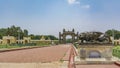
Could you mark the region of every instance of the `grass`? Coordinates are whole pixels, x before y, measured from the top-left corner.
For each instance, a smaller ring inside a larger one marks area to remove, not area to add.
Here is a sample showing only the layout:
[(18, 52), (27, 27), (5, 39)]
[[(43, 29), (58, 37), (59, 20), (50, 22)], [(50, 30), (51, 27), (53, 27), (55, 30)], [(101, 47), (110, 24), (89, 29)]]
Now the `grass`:
[(63, 63), (65, 61), (61, 59), (60, 58), (60, 62)]
[(16, 48), (24, 47), (25, 46), (13, 45), (0, 45), (0, 49), (5, 49)]
[(5, 44), (7, 45), (0, 44), (0, 49), (9, 49), (16, 48), (29, 47), (40, 46), (41, 47), (50, 46), (50, 44), (42, 43), (37, 44), (33, 43), (29, 43), (27, 44)]
[(115, 49), (120, 49), (120, 45), (118, 45), (113, 48)]

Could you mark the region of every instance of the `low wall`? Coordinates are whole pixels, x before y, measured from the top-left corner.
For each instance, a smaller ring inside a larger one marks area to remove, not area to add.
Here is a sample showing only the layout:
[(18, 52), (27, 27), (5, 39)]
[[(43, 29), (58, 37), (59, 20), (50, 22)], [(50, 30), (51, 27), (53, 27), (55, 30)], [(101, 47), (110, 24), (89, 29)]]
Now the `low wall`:
[(75, 65), (75, 59), (74, 61), (76, 54), (77, 56), (77, 53), (74, 47), (75, 46), (72, 46), (69, 52), (70, 52), (69, 55), (69, 59), (68, 68), (76, 68)]

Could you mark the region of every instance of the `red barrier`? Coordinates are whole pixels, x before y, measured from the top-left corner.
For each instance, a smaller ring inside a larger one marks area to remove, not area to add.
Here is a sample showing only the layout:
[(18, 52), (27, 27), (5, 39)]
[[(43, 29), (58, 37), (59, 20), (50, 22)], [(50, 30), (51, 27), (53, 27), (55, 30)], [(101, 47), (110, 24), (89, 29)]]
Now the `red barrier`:
[(115, 62), (113, 63), (120, 67), (120, 62)]
[(77, 54), (77, 53), (74, 48), (73, 45), (70, 49), (70, 53), (69, 58), (68, 68), (77, 68), (75, 66), (74, 59)]

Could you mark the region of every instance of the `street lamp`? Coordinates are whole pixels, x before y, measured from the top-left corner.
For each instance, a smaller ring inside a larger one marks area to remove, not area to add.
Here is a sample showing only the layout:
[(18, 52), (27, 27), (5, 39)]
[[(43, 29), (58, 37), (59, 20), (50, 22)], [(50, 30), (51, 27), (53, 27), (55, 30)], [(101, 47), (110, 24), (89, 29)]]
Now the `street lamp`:
[(20, 41), (20, 28), (18, 31), (18, 44)]
[(112, 38), (113, 42), (112, 42), (114, 46), (114, 35), (115, 37), (114, 33), (114, 29), (112, 29), (112, 33), (113, 39)]

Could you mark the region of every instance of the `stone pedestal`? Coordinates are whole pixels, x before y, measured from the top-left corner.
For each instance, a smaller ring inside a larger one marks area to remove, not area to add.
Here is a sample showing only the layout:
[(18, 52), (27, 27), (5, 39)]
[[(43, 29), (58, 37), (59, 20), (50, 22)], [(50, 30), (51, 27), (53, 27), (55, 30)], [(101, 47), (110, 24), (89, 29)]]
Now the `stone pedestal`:
[[(105, 63), (107, 61), (111, 61), (112, 55), (112, 51), (113, 45), (111, 44), (98, 44), (90, 45), (92, 44), (88, 44), (86, 45), (79, 45), (78, 50), (80, 59), (83, 60), (90, 59), (88, 58), (92, 59), (105, 59)], [(90, 62), (90, 61), (89, 60), (89, 62)], [(104, 61), (102, 61), (102, 62), (103, 62)], [(99, 61), (99, 60), (98, 60), (98, 61)], [(101, 61), (100, 61), (100, 62), (101, 62)]]

